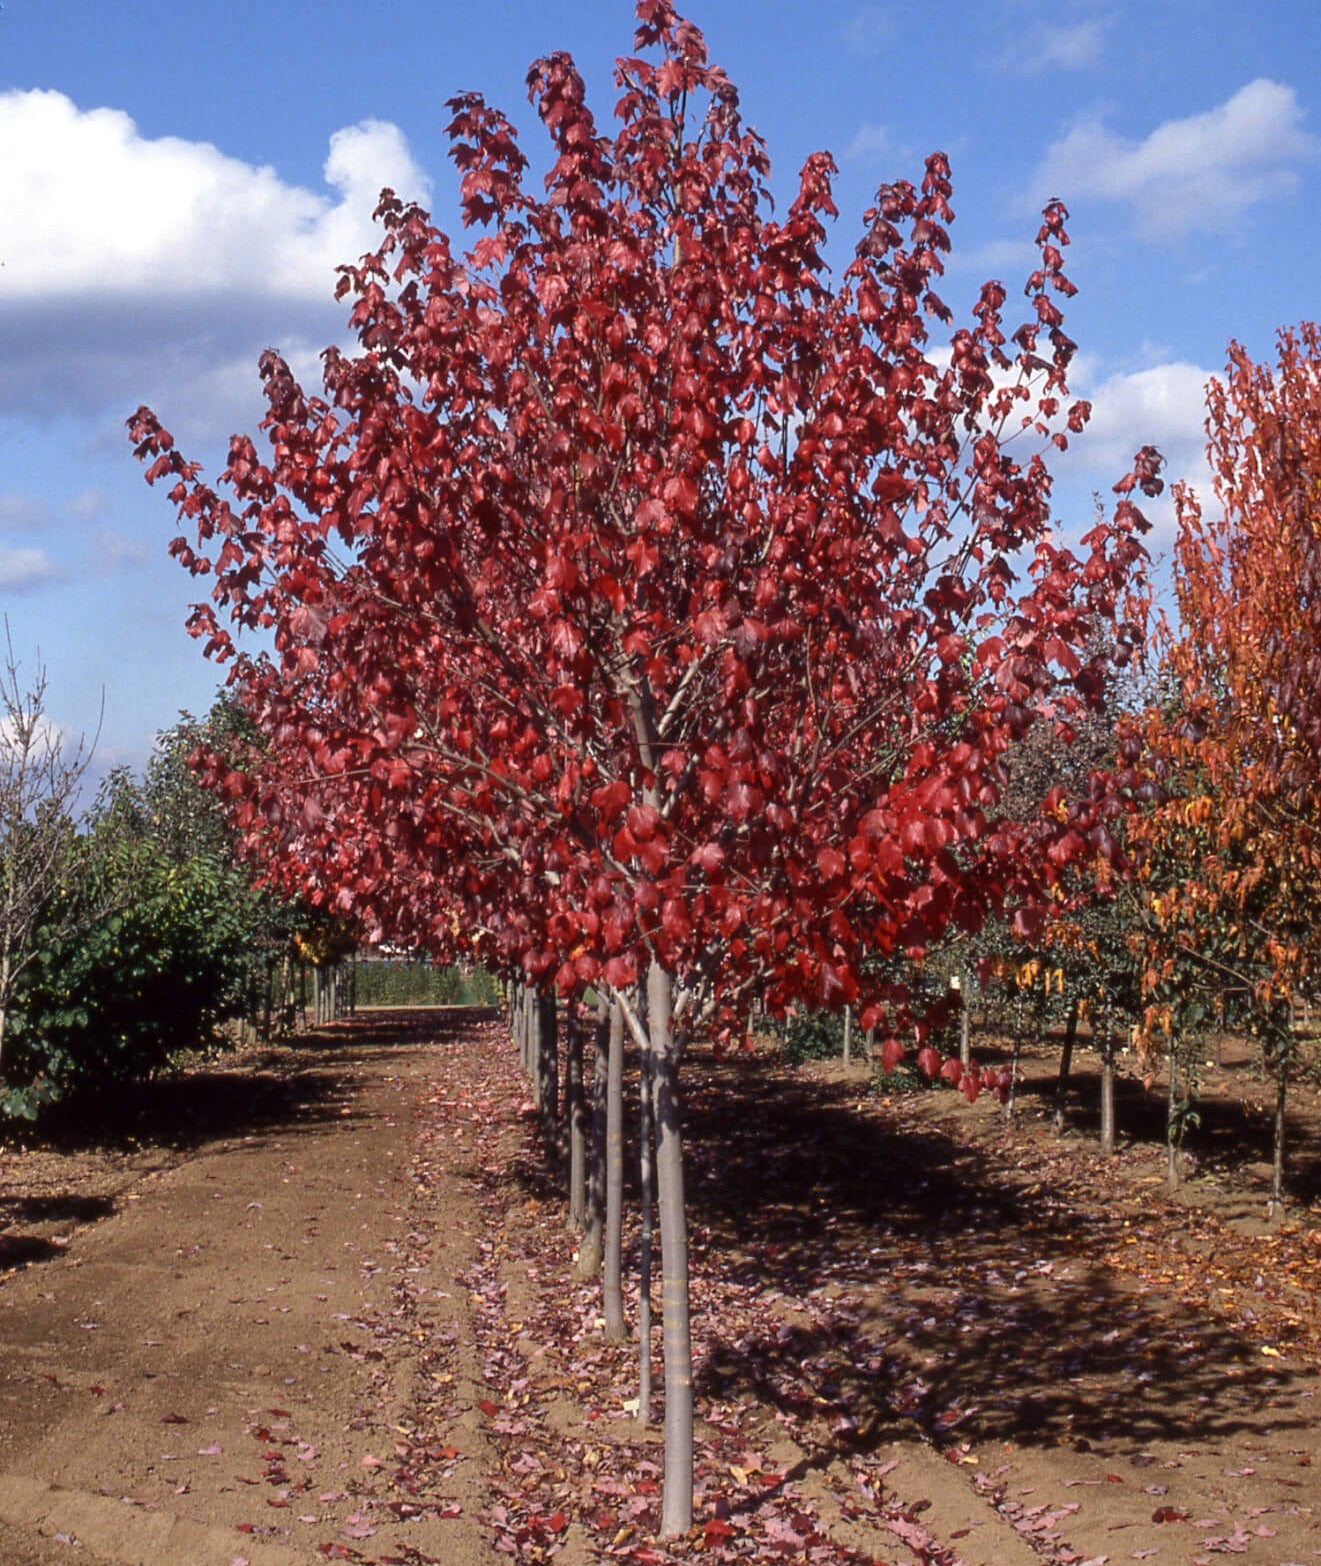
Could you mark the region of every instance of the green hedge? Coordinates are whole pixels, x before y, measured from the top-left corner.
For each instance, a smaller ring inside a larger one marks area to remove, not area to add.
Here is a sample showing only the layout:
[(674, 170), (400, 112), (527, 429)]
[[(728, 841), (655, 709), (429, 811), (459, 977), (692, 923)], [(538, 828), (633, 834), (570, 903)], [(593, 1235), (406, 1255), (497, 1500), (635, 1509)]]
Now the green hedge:
[(422, 961), (398, 960), (370, 960), (357, 962), (355, 977), (355, 1002), (358, 1007), (426, 1005), (453, 1005), (486, 1006), (498, 1004), (500, 998), (497, 983), (483, 968), (465, 969)]

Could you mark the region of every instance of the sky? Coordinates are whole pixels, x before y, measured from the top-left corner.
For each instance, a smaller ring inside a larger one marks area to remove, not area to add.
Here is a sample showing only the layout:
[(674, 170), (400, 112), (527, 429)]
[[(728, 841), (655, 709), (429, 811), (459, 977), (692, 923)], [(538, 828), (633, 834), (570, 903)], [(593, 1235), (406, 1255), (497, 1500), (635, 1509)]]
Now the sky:
[[(223, 676), (184, 631), (189, 604), (206, 590), (167, 557), (175, 516), (164, 494), (145, 485), (124, 425), (139, 403), (151, 405), (187, 455), (217, 474), (232, 431), (255, 431), (262, 412), (256, 360), (273, 346), (318, 390), (318, 353), (347, 337), (333, 269), (375, 247), (371, 213), (382, 185), (427, 205), (442, 228), (461, 236), (445, 131), (447, 98), (474, 89), (512, 117), (535, 167), (545, 142), (525, 95), (527, 66), (553, 49), (573, 54), (601, 124), (612, 116), (614, 58), (632, 51), (632, 0), (316, 0), (118, 0), (5, 0), (0, 13), (0, 604), (25, 678), (45, 666), (48, 716), (72, 737), (99, 730), (96, 767), (143, 766), (155, 736), (184, 710), (205, 713)], [(839, 166), (829, 259), (842, 271), (878, 184), (920, 178), (926, 154), (940, 148), (952, 159), (956, 219), (943, 297), (963, 319), (990, 276), (1021, 293), (1041, 204), (1056, 195), (1070, 208), (1068, 270), (1080, 290), (1065, 323), (1080, 347), (1072, 389), (1095, 405), (1089, 430), (1057, 468), (1060, 527), (1082, 527), (1139, 444), (1159, 445), (1169, 468), (1206, 492), (1203, 386), (1223, 368), (1230, 338), (1269, 360), (1279, 328), (1316, 317), (1321, 201), (1321, 7), (1312, 0), (982, 0), (917, 6), (909, 0), (691, 0), (685, 9), (740, 92), (743, 116), (767, 141), (781, 211), (809, 152), (829, 150)], [(1154, 509), (1156, 551), (1168, 553), (1173, 517), (1166, 503)]]

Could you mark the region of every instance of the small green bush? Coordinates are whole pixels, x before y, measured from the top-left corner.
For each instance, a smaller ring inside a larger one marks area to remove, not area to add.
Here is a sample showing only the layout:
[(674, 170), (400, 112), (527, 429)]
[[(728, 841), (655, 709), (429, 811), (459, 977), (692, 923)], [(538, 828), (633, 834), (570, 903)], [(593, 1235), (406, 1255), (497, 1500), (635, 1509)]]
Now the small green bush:
[(787, 1059), (793, 1064), (831, 1059), (841, 1055), (843, 1048), (843, 1022), (841, 1014), (821, 1011), (795, 1013), (789, 1020), (783, 1031), (783, 1047)]
[(912, 1062), (902, 1061), (892, 1070), (886, 1073), (878, 1064), (874, 1075), (873, 1090), (880, 1095), (897, 1097), (914, 1094), (932, 1089), (939, 1082), (940, 1078), (928, 1078), (924, 1072)]

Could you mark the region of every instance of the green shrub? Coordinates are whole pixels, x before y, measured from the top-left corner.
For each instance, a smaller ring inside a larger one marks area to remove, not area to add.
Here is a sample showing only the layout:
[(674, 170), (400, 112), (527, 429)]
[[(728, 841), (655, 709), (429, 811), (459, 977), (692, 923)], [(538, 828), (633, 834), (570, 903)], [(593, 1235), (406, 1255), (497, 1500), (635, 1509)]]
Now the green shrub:
[(797, 1012), (788, 1020), (783, 1033), (783, 1047), (787, 1059), (793, 1064), (830, 1059), (842, 1055), (843, 1045), (843, 1020), (841, 1014), (823, 1011)]
[(179, 865), (152, 864), (145, 852), (137, 851), (134, 864), (120, 867), (131, 895), (119, 911), (42, 948), (19, 987), (6, 1046), (0, 1111), (11, 1117), (33, 1119), (43, 1105), (82, 1094), (117, 1088), (156, 1075), (178, 1054), (216, 1041), (220, 1022), (241, 1012), (249, 962), (243, 939), (248, 916), (242, 882), (206, 855)]
[(423, 960), (395, 959), (375, 959), (358, 962), (355, 975), (355, 1002), (358, 1007), (429, 1005), (459, 1005), (484, 1006), (498, 1004), (499, 993), (495, 980), (482, 968), (467, 970), (453, 966), (444, 966)]

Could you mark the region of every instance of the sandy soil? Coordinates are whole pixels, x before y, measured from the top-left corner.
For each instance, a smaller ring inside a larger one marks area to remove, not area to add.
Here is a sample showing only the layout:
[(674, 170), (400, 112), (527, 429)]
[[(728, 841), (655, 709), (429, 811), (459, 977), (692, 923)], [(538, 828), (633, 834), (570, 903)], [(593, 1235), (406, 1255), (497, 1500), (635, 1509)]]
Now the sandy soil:
[(1262, 1125), (1245, 1059), (1208, 1073), (1203, 1123), (1180, 1195), (1164, 1193), (1158, 1095), (1128, 1081), (1119, 1111), (1126, 1143), (1115, 1161), (1094, 1153), (1091, 1079), (1081, 1078), (1063, 1140), (1046, 1119), (1049, 1059), (1030, 1060), (1016, 1124), (944, 1090), (883, 1099), (869, 1092), (865, 1068), (788, 1070), (771, 1058), (691, 1061), (687, 1071), (698, 1403), (698, 1520), (692, 1535), (663, 1549), (652, 1540), (660, 1462), (657, 1434), (636, 1419), (635, 1346), (603, 1342), (594, 1287), (567, 1282), (573, 1245), (500, 1024), (487, 1015), (374, 1013), (283, 1048), (205, 1064), (144, 1093), (134, 1134), (107, 1144), (91, 1130), (0, 1154), (0, 1515), (5, 1566), (283, 1566), (325, 1560), (404, 1563), (786, 1560), (820, 1563), (1209, 1563), (1231, 1554), (1268, 1566), (1321, 1560), (1321, 1488), (1313, 1465), (1321, 1336), (1316, 1295), (1321, 1248), (1308, 1206), (1318, 1129), (1314, 1099), (1298, 1096), (1297, 1207), (1285, 1225), (1264, 1224)]

